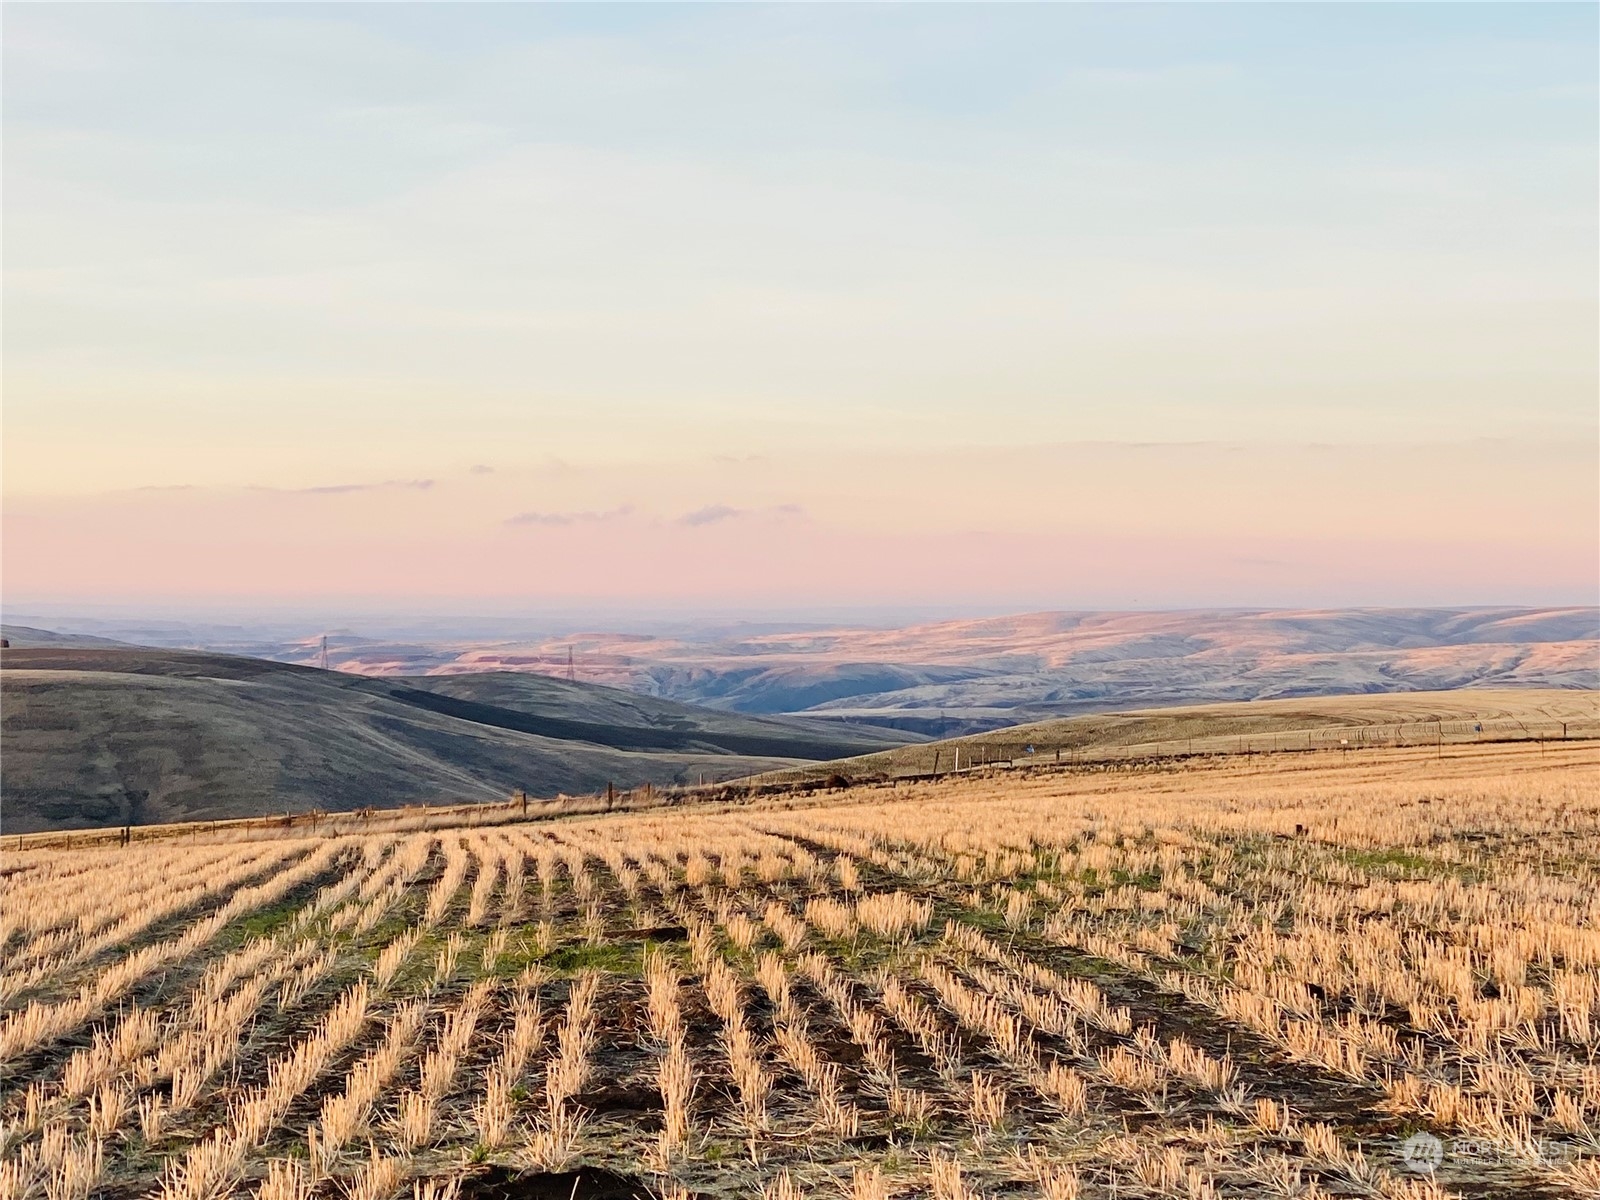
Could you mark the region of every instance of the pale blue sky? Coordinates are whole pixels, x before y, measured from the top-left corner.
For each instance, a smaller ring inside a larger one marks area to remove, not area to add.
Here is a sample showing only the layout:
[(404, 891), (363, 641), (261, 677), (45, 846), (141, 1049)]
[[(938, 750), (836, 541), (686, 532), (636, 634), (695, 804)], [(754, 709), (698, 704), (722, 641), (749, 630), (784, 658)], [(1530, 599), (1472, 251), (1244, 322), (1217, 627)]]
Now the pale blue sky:
[[(508, 511), (828, 510), (829, 478), (761, 495), (680, 486), (693, 463), (834, 453), (941, 456), (955, 447), (1154, 442), (1346, 446), (1348, 489), (1382, 488), (1362, 447), (1514, 442), (1519, 463), (1597, 438), (1597, 10), (1594, 5), (653, 6), (6, 5), (4, 12), (5, 487), (23, 501), (155, 486), (303, 488), (459, 476), (479, 465), (516, 480), (553, 461), (590, 473), (586, 490), (541, 482), (503, 500)], [(1567, 453), (1552, 457), (1562, 497), (1587, 497), (1600, 471)], [(1002, 489), (971, 500), (985, 514), (1034, 502)], [(877, 502), (925, 508), (901, 483)]]

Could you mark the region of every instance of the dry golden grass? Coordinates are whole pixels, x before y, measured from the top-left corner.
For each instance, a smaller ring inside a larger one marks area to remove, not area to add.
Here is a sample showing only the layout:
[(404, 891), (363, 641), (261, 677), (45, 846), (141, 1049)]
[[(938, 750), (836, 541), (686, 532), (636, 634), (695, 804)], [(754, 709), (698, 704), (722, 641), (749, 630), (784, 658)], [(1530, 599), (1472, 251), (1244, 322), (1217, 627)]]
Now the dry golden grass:
[[(552, 1171), (590, 1162), (639, 1179), (657, 1195), (1087, 1198), (1583, 1194), (1600, 1182), (1600, 750), (1536, 744), (1234, 759), (1114, 773), (977, 776), (759, 804), (361, 838), (23, 853), (8, 863), (0, 1000), (0, 1198), (117, 1196), (293, 1198), (473, 1194), (476, 1162)], [(1424, 1129), (1446, 1148), (1437, 1174), (1409, 1172), (1399, 1146)]]
[(1139, 758), (1409, 746), (1458, 746), (1510, 741), (1600, 738), (1600, 693), (1583, 689), (1471, 688), (1440, 692), (1398, 692), (1175, 706), (1062, 718), (773, 772), (756, 778), (766, 782), (822, 781), (837, 773), (856, 780), (984, 770), (1000, 765), (1034, 769), (1058, 764), (1115, 762)]

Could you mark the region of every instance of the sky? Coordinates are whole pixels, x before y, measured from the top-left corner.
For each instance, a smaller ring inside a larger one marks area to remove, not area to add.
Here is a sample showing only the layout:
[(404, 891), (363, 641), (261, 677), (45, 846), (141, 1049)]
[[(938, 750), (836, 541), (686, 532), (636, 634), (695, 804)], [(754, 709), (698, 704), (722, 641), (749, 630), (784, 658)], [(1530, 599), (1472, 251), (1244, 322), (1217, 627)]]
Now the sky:
[(6, 4), (3, 11), (3, 371), (0, 592), (8, 606), (359, 604), (384, 607), (752, 609), (892, 605), (1016, 608), (1595, 603), (1600, 587), (1600, 99), (1595, 5), (550, 6)]

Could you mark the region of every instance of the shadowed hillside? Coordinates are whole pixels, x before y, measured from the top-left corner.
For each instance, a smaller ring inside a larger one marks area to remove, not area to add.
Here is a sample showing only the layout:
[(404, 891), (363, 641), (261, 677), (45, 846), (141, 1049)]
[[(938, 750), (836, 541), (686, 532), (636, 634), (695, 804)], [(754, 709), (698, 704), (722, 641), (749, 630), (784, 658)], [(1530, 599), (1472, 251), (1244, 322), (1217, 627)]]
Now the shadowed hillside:
[(523, 788), (535, 796), (728, 777), (905, 742), (905, 735), (830, 722), (752, 718), (634, 697), (602, 687), (547, 679), (500, 681), (456, 677), (442, 690), (413, 687), (412, 681), (354, 676), (235, 656), (132, 648), (8, 648), (0, 661), (3, 819), (7, 832), (255, 815), (318, 808), (338, 810), (450, 799), (489, 799)]

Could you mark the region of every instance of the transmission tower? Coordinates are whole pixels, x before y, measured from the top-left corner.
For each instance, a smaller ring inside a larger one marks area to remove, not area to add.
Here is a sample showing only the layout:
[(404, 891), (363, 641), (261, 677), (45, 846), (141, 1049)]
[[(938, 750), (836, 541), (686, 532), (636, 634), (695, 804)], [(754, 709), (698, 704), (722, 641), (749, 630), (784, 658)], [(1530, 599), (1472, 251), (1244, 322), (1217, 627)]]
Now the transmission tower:
[(319, 668), (325, 671), (329, 669), (328, 648), (328, 640), (326, 635), (321, 636), (319, 663)]
[(567, 659), (567, 670), (566, 677), (568, 682), (575, 682), (575, 674), (573, 652), (573, 646), (569, 644)]

